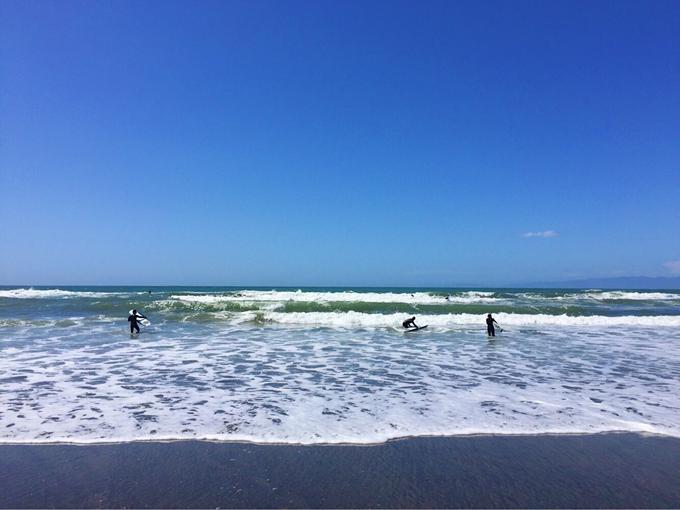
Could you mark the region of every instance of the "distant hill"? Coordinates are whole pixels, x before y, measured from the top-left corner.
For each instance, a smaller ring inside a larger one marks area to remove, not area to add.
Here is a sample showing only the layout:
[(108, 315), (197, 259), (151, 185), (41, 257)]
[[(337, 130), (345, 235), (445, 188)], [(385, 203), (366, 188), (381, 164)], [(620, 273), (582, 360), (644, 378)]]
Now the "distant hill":
[(528, 285), (528, 287), (545, 288), (591, 288), (614, 289), (680, 289), (680, 277), (641, 277), (590, 278), (592, 279), (573, 280), (558, 282), (545, 282)]

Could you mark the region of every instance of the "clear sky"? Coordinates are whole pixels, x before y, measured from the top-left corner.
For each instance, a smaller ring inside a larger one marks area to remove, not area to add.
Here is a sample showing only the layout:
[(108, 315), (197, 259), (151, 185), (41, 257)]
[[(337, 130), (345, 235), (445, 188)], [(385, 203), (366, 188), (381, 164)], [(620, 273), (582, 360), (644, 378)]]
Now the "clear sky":
[(498, 285), (532, 281), (631, 275), (680, 274), (680, 1), (509, 1), (505, 2), (409, 1), (59, 1), (1, 0), (0, 5), (0, 284), (416, 285)]

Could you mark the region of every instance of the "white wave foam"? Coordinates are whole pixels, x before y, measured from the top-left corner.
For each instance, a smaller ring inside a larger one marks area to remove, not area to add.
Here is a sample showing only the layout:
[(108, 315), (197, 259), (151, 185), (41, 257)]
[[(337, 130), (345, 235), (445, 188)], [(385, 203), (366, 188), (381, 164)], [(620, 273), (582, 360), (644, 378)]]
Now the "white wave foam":
[[(428, 435), (582, 433), (613, 431), (650, 432), (680, 437), (680, 379), (676, 378), (680, 345), (665, 332), (629, 328), (622, 331), (524, 333), (502, 337), (495, 343), (487, 342), (483, 332), (454, 331), (439, 335), (434, 329), (408, 338), (385, 331), (239, 329), (237, 335), (225, 328), (205, 329), (198, 335), (192, 327), (166, 332), (161, 339), (142, 335), (133, 339), (113, 325), (95, 335), (90, 331), (48, 342), (15, 342), (0, 350), (0, 443), (40, 443), (59, 442), (92, 443), (139, 440), (190, 439), (232, 440), (285, 443), (375, 443), (398, 437)], [(38, 330), (33, 340), (48, 340), (52, 337)]]
[(492, 292), (470, 291), (450, 295), (448, 301), (441, 295), (434, 295), (426, 292), (404, 293), (382, 292), (363, 292), (341, 291), (336, 292), (290, 291), (259, 291), (245, 290), (237, 293), (219, 295), (215, 294), (206, 294), (202, 295), (192, 294), (172, 295), (169, 299), (191, 303), (212, 304), (224, 302), (318, 302), (322, 303), (343, 302), (390, 303), (400, 303), (428, 305), (439, 305), (449, 303), (490, 303), (498, 301)]
[(594, 301), (622, 301), (626, 300), (635, 301), (669, 301), (676, 300), (680, 301), (680, 294), (676, 293), (647, 292), (627, 291), (610, 291), (590, 290), (585, 292), (571, 292), (556, 296), (549, 296), (539, 293), (518, 293), (516, 296), (521, 299), (526, 299), (534, 301), (541, 301), (548, 305), (551, 301), (562, 302), (571, 302), (574, 304), (583, 304), (584, 299), (586, 303)]
[(73, 291), (58, 289), (45, 289), (21, 288), (20, 289), (0, 290), (0, 298), (25, 299), (58, 298), (75, 298), (82, 297), (101, 298), (110, 297), (116, 295), (127, 295), (127, 293), (120, 294), (115, 293), (84, 291)]
[(0, 328), (33, 328), (37, 327), (44, 328), (53, 328), (68, 327), (77, 325), (81, 325), (84, 323), (85, 317), (67, 317), (69, 318), (57, 319), (36, 319), (32, 320), (22, 319), (0, 319)]
[[(351, 328), (358, 327), (388, 328), (393, 327), (401, 328), (402, 321), (407, 318), (405, 314), (375, 314), (350, 311), (351, 312), (265, 312), (258, 315), (252, 312), (234, 313), (234, 322), (243, 322), (261, 317), (266, 321), (284, 324)], [(680, 326), (680, 316), (622, 316), (618, 317), (602, 316), (582, 316), (500, 313), (493, 316), (503, 326), (633, 326), (652, 327), (665, 326), (676, 327)], [(437, 315), (418, 315), (416, 321), (421, 325), (427, 324), (431, 327), (451, 328), (475, 326), (485, 326), (485, 315), (467, 314), (441, 314)]]
[(583, 295), (583, 297), (599, 300), (623, 300), (646, 301), (680, 300), (680, 294), (672, 293), (648, 292), (607, 291), (603, 291), (599, 292), (589, 292)]
[(0, 328), (61, 328), (75, 326), (86, 326), (90, 327), (94, 324), (107, 323), (107, 324), (120, 323), (125, 319), (121, 317), (112, 317), (99, 314), (101, 315), (86, 317), (82, 316), (70, 317), (65, 317), (58, 319), (33, 319), (11, 318), (4, 318), (0, 319)]

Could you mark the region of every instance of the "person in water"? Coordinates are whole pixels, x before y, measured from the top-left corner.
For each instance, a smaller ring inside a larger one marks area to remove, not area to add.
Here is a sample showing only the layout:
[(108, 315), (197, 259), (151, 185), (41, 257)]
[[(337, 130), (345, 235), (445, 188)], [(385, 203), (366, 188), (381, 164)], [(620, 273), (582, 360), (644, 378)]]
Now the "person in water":
[(414, 328), (418, 329), (418, 327), (415, 323), (415, 316), (403, 321), (403, 323), (402, 324), (404, 328)]
[(131, 314), (128, 318), (128, 322), (130, 322), (130, 332), (131, 334), (135, 332), (139, 333), (140, 329), (138, 323), (138, 319), (142, 318), (146, 319), (147, 317), (133, 309)]
[(487, 328), (487, 332), (488, 336), (495, 336), (495, 332), (494, 323), (498, 326), (501, 332), (503, 331), (499, 324), (496, 322), (491, 313), (489, 313), (486, 319)]

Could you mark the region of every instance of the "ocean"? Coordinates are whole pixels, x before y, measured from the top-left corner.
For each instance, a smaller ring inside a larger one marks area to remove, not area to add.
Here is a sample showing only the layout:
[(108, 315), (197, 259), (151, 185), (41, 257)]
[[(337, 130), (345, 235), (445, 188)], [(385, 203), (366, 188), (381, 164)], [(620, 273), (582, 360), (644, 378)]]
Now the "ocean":
[[(301, 444), (371, 444), (404, 437), (485, 434), (572, 434), (623, 431), (680, 437), (680, 291), (493, 289), (148, 287), (0, 287), (0, 443), (93, 443), (196, 439)], [(137, 335), (130, 335), (127, 315), (135, 307), (152, 321)], [(485, 315), (491, 312), (504, 330), (491, 339), (486, 336)], [(413, 315), (426, 330), (405, 334), (400, 322)]]

